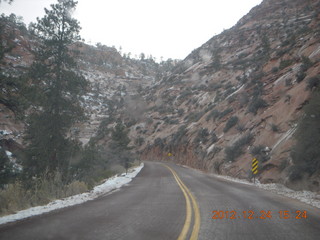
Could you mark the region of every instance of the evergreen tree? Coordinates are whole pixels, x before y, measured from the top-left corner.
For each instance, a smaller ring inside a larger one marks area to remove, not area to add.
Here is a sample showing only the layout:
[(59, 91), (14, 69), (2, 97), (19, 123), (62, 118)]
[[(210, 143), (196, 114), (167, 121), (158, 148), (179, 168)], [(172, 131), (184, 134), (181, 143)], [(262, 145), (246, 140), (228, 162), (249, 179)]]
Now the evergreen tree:
[(79, 98), (86, 86), (86, 82), (83, 76), (79, 74), (75, 60), (75, 51), (72, 51), (71, 45), (80, 40), (79, 32), (80, 28), (78, 21), (71, 17), (71, 12), (75, 9), (77, 2), (70, 0), (58, 0), (58, 3), (51, 5), (51, 10), (45, 9), (46, 15), (41, 19), (37, 18), (37, 23), (32, 26), (34, 34), (39, 38), (40, 44), (35, 54), (35, 60), (30, 70), (30, 81), (36, 92), (32, 100), (35, 106), (33, 111), (29, 118), (26, 139), (29, 144), (27, 151), (27, 157), (24, 163), (27, 175), (32, 176), (44, 173), (51, 177), (57, 170), (66, 175), (69, 164), (68, 161), (70, 157), (73, 147), (72, 141), (67, 138), (67, 133), (72, 124), (83, 116), (83, 111), (80, 106)]
[(111, 146), (110, 146), (114, 157), (119, 159), (121, 164), (126, 170), (126, 173), (131, 164), (133, 160), (133, 156), (131, 152), (130, 153), (131, 148), (127, 145), (131, 142), (128, 136), (128, 131), (125, 126), (119, 120), (117, 124), (115, 127), (112, 131), (112, 139)]
[(9, 65), (4, 59), (5, 55), (10, 53), (14, 47), (13, 41), (15, 37), (14, 31), (10, 31), (6, 30), (6, 25), (11, 25), (13, 28), (19, 24), (16, 21), (16, 17), (13, 13), (9, 17), (3, 16), (5, 15), (0, 16), (0, 104), (4, 105), (9, 109), (16, 114), (21, 113), (24, 106), (21, 96), (21, 94), (24, 85), (21, 77), (13, 76)]

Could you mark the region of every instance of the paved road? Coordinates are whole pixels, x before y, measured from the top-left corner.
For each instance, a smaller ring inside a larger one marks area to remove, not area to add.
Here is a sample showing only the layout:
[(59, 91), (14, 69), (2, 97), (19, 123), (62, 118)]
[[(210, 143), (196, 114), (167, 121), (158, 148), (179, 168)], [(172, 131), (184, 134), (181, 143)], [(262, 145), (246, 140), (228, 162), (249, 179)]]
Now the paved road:
[[(291, 199), (273, 194), (269, 192), (251, 186), (229, 182), (225, 180), (218, 179), (198, 171), (166, 163), (167, 167), (160, 163), (146, 162), (145, 166), (133, 181), (116, 192), (84, 204), (21, 221), (0, 226), (0, 239), (14, 240), (19, 239), (112, 239), (148, 240), (159, 239), (167, 240), (176, 239), (265, 239), (318, 239), (320, 235), (320, 210)], [(304, 210), (308, 214), (305, 218)], [(282, 216), (278, 212), (282, 210)]]

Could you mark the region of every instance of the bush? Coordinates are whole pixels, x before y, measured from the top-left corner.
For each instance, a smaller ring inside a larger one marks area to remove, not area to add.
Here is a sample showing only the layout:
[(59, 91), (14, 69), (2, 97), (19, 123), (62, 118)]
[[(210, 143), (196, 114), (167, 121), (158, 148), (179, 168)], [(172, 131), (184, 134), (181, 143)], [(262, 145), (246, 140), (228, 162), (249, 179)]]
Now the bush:
[(162, 149), (164, 146), (165, 145), (163, 140), (162, 139), (158, 137), (158, 139), (157, 137), (154, 141), (154, 145), (157, 147), (160, 147)]
[(202, 117), (204, 113), (202, 112), (191, 112), (190, 114), (185, 117), (185, 121), (186, 120), (189, 122), (195, 122), (199, 121), (201, 117)]
[(271, 124), (271, 128), (273, 132), (279, 132), (280, 131), (279, 127), (275, 124)]
[(234, 111), (233, 110), (232, 108), (227, 108), (227, 109), (220, 113), (218, 117), (220, 119), (224, 117), (230, 113)]
[(291, 59), (287, 60), (281, 60), (279, 67), (280, 71), (281, 70), (289, 66), (293, 63), (293, 60), (289, 60)]
[(9, 184), (3, 189), (0, 190), (0, 215), (10, 214), (23, 209), (34, 206), (46, 204), (53, 200), (68, 197), (73, 195), (82, 193), (88, 191), (88, 187), (87, 184), (81, 181), (73, 181), (66, 185), (62, 181), (60, 173), (56, 173), (54, 177), (50, 179), (44, 178), (45, 177), (32, 180), (28, 185), (19, 181), (14, 182), (16, 183)]
[(211, 119), (215, 120), (220, 114), (220, 112), (219, 111), (214, 109), (215, 110), (213, 110), (207, 115), (206, 120), (207, 121), (209, 121)]
[(309, 101), (309, 104), (304, 107), (305, 117), (301, 121), (295, 134), (296, 139), (296, 143), (291, 151), (291, 155), (292, 161), (294, 165), (290, 170), (293, 180), (299, 180), (303, 175), (307, 174), (310, 176), (320, 169), (320, 134), (319, 130), (320, 114), (318, 110), (320, 107), (320, 93), (315, 91)]
[(315, 76), (310, 78), (307, 80), (307, 90), (312, 90), (314, 88), (318, 88), (320, 84), (320, 78), (319, 76)]
[(302, 59), (302, 65), (300, 66), (300, 70), (304, 72), (306, 72), (313, 64), (311, 60), (307, 57), (303, 56)]
[(250, 133), (245, 135), (238, 140), (231, 146), (226, 147), (225, 150), (226, 157), (225, 160), (227, 161), (231, 161), (231, 162), (235, 161), (235, 159), (244, 153), (243, 147), (248, 144), (253, 140), (253, 135)]
[(236, 128), (239, 132), (244, 132), (246, 129), (244, 124), (238, 124)]
[(304, 80), (305, 76), (306, 78), (306, 73), (302, 71), (299, 71), (296, 75), (296, 81), (299, 83)]
[(183, 126), (180, 126), (177, 132), (173, 134), (170, 142), (170, 145), (174, 146), (180, 144), (184, 144), (184, 143), (186, 140), (186, 136), (187, 132), (186, 125), (181, 125)]
[(265, 162), (269, 160), (270, 158), (266, 152), (263, 150), (266, 149), (266, 146), (262, 145), (257, 145), (259, 146), (253, 146), (253, 147), (250, 152), (253, 156), (257, 158), (260, 162)]
[(198, 143), (199, 142), (203, 142), (201, 143), (205, 144), (209, 141), (208, 140), (209, 133), (207, 128), (203, 128), (199, 130), (197, 136), (194, 141), (194, 142)]
[(238, 118), (237, 116), (232, 116), (227, 122), (225, 128), (224, 127), (223, 132), (225, 132), (225, 133), (230, 129), (237, 124), (239, 119)]
[(248, 107), (248, 111), (254, 114), (255, 116), (260, 108), (264, 108), (268, 106), (268, 105), (262, 98), (258, 97), (258, 98), (252, 100), (249, 105)]

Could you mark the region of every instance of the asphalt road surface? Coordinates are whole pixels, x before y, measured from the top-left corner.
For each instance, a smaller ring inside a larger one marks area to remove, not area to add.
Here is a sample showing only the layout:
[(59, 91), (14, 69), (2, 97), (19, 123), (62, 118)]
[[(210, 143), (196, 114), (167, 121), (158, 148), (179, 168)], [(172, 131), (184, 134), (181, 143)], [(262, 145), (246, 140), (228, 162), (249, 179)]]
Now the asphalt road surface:
[(196, 170), (165, 163), (146, 162), (144, 167), (134, 180), (119, 190), (95, 200), (76, 206), (58, 210), (47, 214), (0, 226), (0, 239), (12, 240), (21, 239), (69, 239), (108, 239), (145, 240), (161, 239), (165, 240), (178, 239), (242, 239), (282, 239), (319, 239), (320, 233), (320, 210), (292, 199), (274, 194), (256, 187), (219, 179)]

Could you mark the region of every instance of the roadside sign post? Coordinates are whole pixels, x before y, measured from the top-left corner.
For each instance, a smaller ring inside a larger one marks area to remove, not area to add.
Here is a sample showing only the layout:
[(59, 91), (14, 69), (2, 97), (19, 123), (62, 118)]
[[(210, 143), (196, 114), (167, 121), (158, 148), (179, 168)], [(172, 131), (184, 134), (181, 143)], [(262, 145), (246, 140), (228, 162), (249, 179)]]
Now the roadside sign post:
[(252, 161), (252, 172), (254, 180), (254, 185), (255, 183), (255, 177), (258, 172), (258, 161), (255, 157)]

